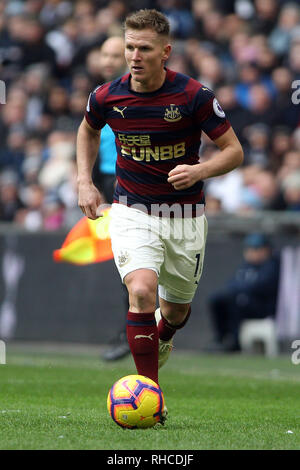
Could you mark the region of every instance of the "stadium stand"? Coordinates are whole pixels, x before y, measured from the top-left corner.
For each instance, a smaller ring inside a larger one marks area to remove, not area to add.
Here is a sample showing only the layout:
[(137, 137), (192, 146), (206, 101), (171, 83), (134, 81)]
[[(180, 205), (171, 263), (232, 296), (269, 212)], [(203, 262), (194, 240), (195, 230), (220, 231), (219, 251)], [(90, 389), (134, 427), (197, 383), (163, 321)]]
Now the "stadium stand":
[[(174, 69), (190, 75), (215, 91), (243, 145), (246, 157), (244, 166), (227, 176), (207, 182), (207, 213), (251, 214), (261, 210), (300, 211), (300, 113), (296, 83), (300, 73), (300, 4), (277, 0), (265, 2), (205, 0), (179, 1), (88, 1), (12, 1), (0, 0), (0, 76), (6, 90), (6, 104), (0, 104), (0, 179), (1, 183), (0, 204), (0, 221), (9, 221), (34, 231), (38, 229), (55, 230), (62, 227), (70, 227), (81, 216), (77, 208), (75, 166), (75, 135), (84, 111), (88, 92), (103, 81), (98, 63), (99, 47), (108, 36), (122, 33), (122, 21), (128, 12), (141, 7), (155, 7), (162, 10), (171, 20), (174, 50), (168, 65)], [(201, 150), (201, 158), (206, 159), (215, 151), (214, 146), (204, 138)]]

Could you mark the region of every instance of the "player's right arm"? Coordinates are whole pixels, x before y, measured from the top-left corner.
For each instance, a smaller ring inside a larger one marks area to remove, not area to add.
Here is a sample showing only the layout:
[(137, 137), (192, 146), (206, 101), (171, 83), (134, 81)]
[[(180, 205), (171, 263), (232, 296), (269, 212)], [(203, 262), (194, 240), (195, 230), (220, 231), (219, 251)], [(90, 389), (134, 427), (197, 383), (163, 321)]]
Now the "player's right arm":
[(77, 167), (78, 199), (78, 205), (84, 214), (91, 219), (95, 219), (99, 217), (97, 214), (97, 209), (102, 201), (101, 195), (92, 182), (92, 171), (98, 152), (100, 141), (100, 130), (95, 129), (90, 126), (85, 117), (79, 127), (77, 135)]

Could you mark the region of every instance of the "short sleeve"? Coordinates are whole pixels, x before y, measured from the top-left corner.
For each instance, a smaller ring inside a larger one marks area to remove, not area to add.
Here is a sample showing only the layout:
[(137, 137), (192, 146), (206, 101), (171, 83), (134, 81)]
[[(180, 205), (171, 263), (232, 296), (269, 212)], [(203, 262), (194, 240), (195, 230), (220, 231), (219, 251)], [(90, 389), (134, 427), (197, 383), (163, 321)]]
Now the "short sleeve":
[(86, 108), (85, 117), (89, 125), (94, 129), (99, 130), (103, 128), (106, 123), (104, 113), (104, 102), (106, 94), (102, 86), (98, 86), (94, 91), (90, 93), (87, 104)]
[(226, 117), (225, 113), (221, 107), (213, 92), (209, 89), (203, 86), (198, 92), (195, 98), (194, 107), (194, 111), (195, 121), (203, 131), (207, 134), (210, 139), (214, 140), (221, 136), (232, 126)]

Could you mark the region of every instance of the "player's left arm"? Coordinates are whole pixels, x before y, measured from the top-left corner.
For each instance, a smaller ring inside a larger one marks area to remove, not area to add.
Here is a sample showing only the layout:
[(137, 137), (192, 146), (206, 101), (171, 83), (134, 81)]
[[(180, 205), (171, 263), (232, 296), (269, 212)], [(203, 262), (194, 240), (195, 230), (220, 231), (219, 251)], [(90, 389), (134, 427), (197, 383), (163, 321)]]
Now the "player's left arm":
[(194, 185), (198, 181), (213, 177), (222, 175), (231, 171), (241, 165), (243, 161), (244, 155), (242, 147), (232, 127), (230, 127), (223, 135), (214, 140), (215, 143), (220, 150), (213, 157), (207, 161), (196, 165), (178, 165), (169, 172), (168, 182), (171, 183), (176, 190), (184, 190)]

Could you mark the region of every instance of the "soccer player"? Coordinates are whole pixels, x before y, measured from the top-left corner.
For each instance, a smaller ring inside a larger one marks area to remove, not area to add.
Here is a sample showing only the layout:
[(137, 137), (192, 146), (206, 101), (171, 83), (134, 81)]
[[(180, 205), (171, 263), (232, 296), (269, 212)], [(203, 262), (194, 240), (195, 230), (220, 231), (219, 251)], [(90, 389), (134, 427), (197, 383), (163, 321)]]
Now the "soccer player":
[[(240, 144), (213, 92), (192, 78), (168, 69), (165, 64), (171, 53), (168, 19), (157, 10), (141, 10), (128, 16), (125, 21), (125, 55), (129, 72), (121, 78), (96, 88), (89, 96), (86, 113), (78, 131), (77, 150), (79, 205), (85, 215), (93, 220), (98, 217), (97, 209), (101, 201), (99, 193), (92, 182), (91, 173), (98, 149), (100, 132), (107, 122), (114, 131), (118, 155), (117, 160), (117, 183), (111, 213), (111, 225), (110, 230), (115, 261), (121, 277), (129, 292), (129, 309), (127, 319), (127, 336), (138, 374), (145, 375), (158, 382), (158, 369), (167, 359), (172, 348), (172, 340), (175, 332), (186, 324), (191, 311), (190, 306), (201, 276), (207, 228), (204, 207), (203, 180), (229, 172), (241, 164), (243, 160), (243, 152)], [(202, 130), (214, 141), (219, 150), (210, 160), (200, 164), (198, 155)], [(158, 313), (161, 317), (157, 325), (155, 317), (157, 287), (160, 307)]]

